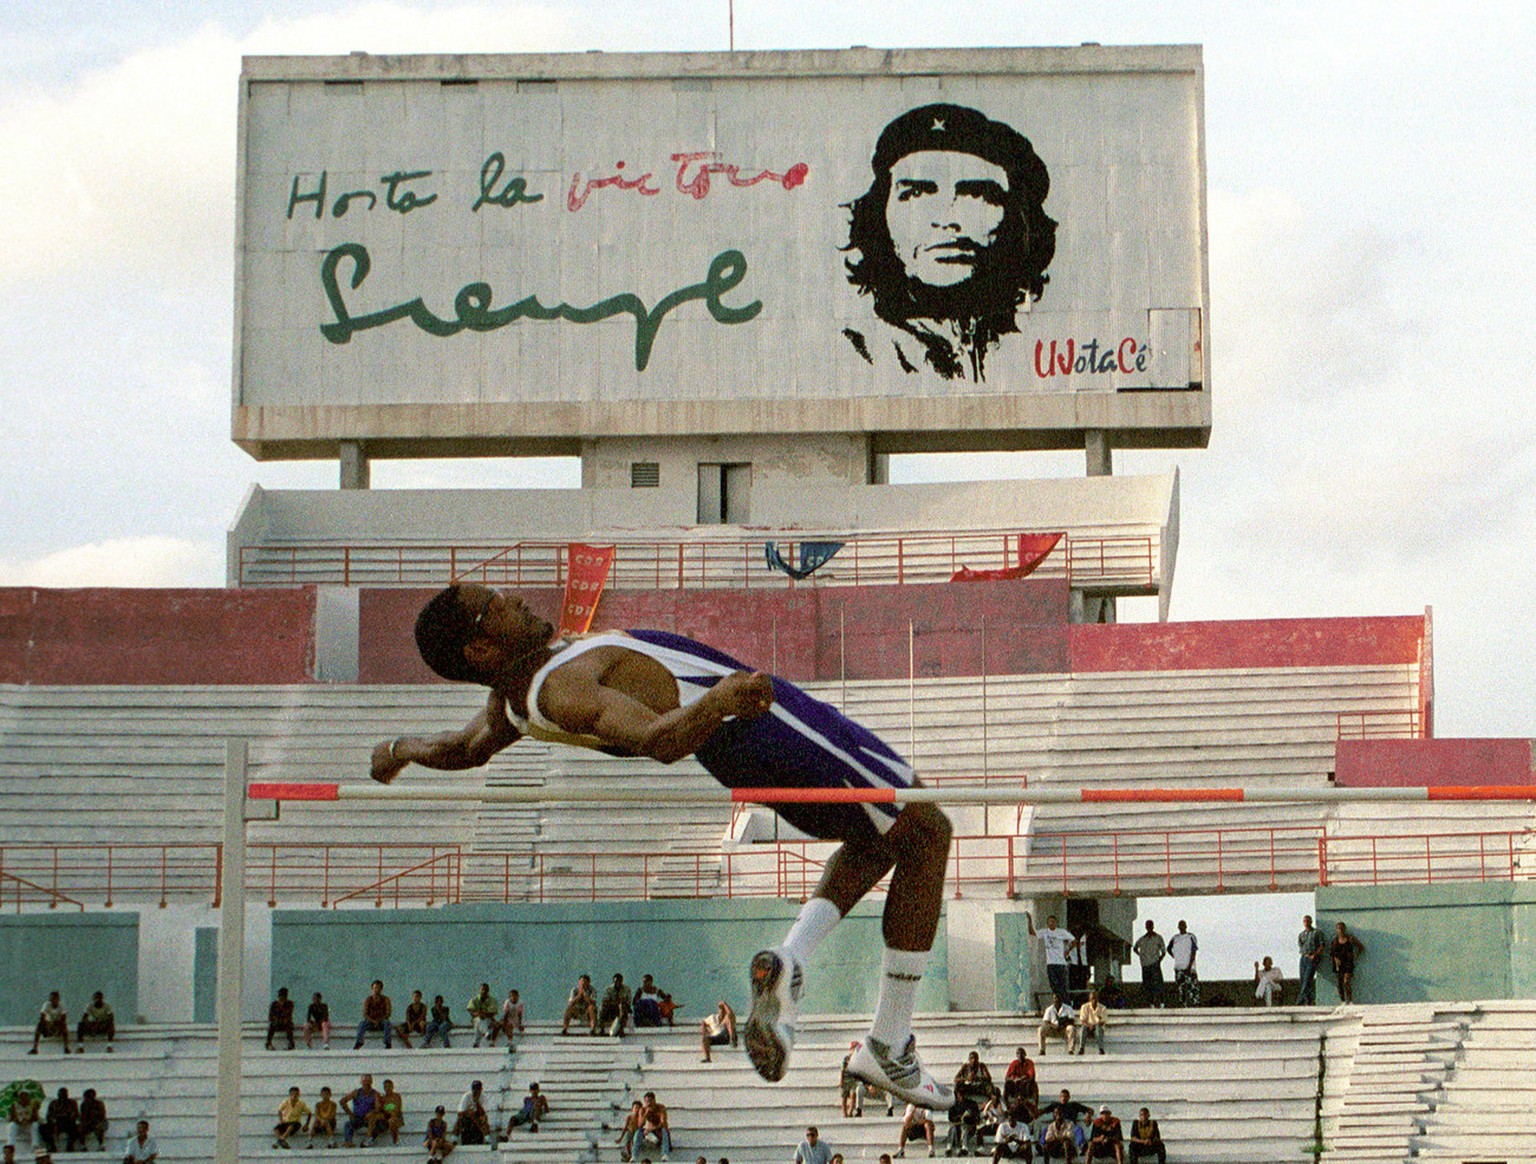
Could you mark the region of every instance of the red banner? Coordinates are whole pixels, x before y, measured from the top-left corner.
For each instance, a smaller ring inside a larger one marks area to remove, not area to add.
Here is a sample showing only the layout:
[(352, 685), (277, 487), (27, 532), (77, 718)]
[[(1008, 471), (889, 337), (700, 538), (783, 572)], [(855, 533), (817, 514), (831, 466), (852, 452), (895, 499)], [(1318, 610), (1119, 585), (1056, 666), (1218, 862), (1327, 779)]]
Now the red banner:
[(951, 581), (1008, 580), (1026, 577), (1036, 569), (1049, 555), (1065, 534), (1059, 532), (1051, 533), (1020, 534), (1018, 542), (1018, 565), (1002, 569), (976, 570), (962, 566), (953, 574)]
[(568, 578), (559, 627), (560, 633), (584, 633), (589, 629), (612, 563), (615, 547), (611, 545), (599, 547), (570, 542), (567, 548)]

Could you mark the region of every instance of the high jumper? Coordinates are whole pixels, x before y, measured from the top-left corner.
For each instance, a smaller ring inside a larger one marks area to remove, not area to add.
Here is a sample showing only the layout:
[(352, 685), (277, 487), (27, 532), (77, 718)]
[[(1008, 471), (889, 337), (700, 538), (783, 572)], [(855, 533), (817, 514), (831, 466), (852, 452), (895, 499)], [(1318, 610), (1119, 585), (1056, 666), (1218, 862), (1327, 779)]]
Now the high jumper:
[[(446, 771), (476, 768), (525, 735), (622, 756), (650, 757), (667, 765), (690, 755), (726, 787), (909, 788), (919, 785), (911, 766), (873, 733), (779, 677), (755, 671), (709, 646), (664, 631), (630, 630), (557, 641), (553, 627), (514, 595), (467, 582), (439, 591), (420, 612), (414, 632), (423, 660), (442, 678), (489, 687), (487, 705), (465, 728), (429, 738), (401, 737), (378, 744), (372, 755), (372, 778), (388, 785), (409, 763)], [(842, 843), (827, 860), (821, 881), (779, 946), (756, 953), (750, 964), (751, 1013), (743, 1029), (744, 1044), (758, 1073), (771, 1082), (783, 1078), (791, 1051), (806, 966), (823, 938), (889, 872), (891, 877), (883, 915), (883, 970), (873, 1022), (847, 1066), (850, 1074), (921, 1106), (947, 1108), (954, 1102), (951, 1090), (932, 1076), (919, 1058), (911, 1026), (915, 997), (937, 931), (951, 830), (947, 816), (933, 803), (775, 803), (774, 811), (802, 833)]]

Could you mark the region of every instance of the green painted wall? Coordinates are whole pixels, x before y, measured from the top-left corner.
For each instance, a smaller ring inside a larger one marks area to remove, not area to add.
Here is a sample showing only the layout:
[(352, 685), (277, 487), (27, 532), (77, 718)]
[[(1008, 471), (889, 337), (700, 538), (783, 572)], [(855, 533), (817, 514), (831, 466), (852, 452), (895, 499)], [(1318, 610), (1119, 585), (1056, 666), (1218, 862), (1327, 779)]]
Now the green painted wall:
[[(577, 973), (590, 972), (600, 993), (618, 971), (633, 985), (648, 971), (678, 1001), (683, 1016), (695, 1021), (722, 997), (743, 1013), (748, 1000), (745, 970), (753, 953), (781, 941), (800, 906), (773, 898), (729, 901), (667, 901), (454, 906), (436, 910), (362, 911), (277, 911), (272, 918), (272, 989), (287, 985), (301, 1014), (314, 990), (324, 992), (335, 1022), (356, 1022), (370, 981), (380, 977), (400, 1014), (413, 989), (421, 989), (428, 1001), (439, 992), (454, 1006), (456, 1022), (465, 1019), (462, 1007), (483, 980), (502, 998), (511, 986), (519, 989), (531, 1021), (558, 1020)], [(809, 968), (803, 1009), (808, 1013), (858, 1013), (873, 1011), (883, 948), (878, 907), (860, 905), (819, 948)], [(920, 1012), (949, 1009), (942, 925), (939, 941), (916, 1003)]]
[(50, 990), (59, 990), (73, 1027), (94, 991), (101, 989), (122, 1023), (133, 1020), (138, 1008), (138, 915), (130, 911), (108, 913), (28, 914), (0, 917), (0, 1024), (33, 1026)]
[[(1331, 938), (1336, 921), (1344, 921), (1366, 947), (1354, 976), (1356, 1002), (1442, 1001), (1536, 997), (1536, 883), (1472, 884), (1318, 889), (1317, 923)], [(1338, 1000), (1330, 970), (1319, 978), (1318, 1002)]]
[(194, 934), (193, 1011), (193, 1022), (211, 1023), (216, 1021), (218, 927), (198, 927)]
[(997, 982), (997, 995), (995, 1004), (998, 1009), (1024, 1012), (1032, 1010), (1034, 985), (1031, 974), (1031, 940), (1027, 928), (1028, 922), (1023, 912), (998, 912), (995, 916), (995, 959)]

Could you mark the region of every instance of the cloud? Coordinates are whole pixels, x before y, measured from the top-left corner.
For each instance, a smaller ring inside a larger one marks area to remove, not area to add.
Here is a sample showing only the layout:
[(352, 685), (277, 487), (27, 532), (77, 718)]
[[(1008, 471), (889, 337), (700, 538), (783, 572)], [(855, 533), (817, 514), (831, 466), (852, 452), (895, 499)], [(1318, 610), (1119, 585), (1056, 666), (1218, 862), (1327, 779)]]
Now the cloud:
[(27, 561), (0, 561), (0, 585), (61, 588), (104, 587), (217, 587), (223, 585), (224, 551), (220, 545), (160, 536), (148, 536), (109, 540), (71, 547)]
[(397, 3), (369, 3), (334, 14), (268, 21), (241, 39), (213, 23), (173, 43), (140, 51), (67, 87), (0, 95), (0, 189), (5, 190), (5, 214), (0, 216), (0, 289), (11, 290), (37, 279), (97, 279), (126, 270), (133, 280), (190, 277), (228, 286), (232, 266), (238, 82), (242, 54), (454, 52), (473, 45), (476, 51), (543, 51), (570, 47), (574, 36), (568, 19), (541, 5), (464, 6), (424, 10)]

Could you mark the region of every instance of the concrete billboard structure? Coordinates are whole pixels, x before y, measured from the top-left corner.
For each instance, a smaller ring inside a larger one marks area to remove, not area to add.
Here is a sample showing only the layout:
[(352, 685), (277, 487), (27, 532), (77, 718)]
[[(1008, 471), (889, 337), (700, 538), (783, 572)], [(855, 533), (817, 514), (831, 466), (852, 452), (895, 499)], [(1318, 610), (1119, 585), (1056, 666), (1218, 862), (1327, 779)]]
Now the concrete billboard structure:
[(1204, 446), (1210, 423), (1201, 51), (1196, 47), (1084, 48), (718, 54), (247, 58), (242, 80), (234, 439), (257, 458), (328, 457), (355, 441), (377, 456), (576, 452), (583, 438), (839, 433), (868, 438), (878, 450), (1083, 446), (1086, 433), (1108, 433), (1118, 446)]

